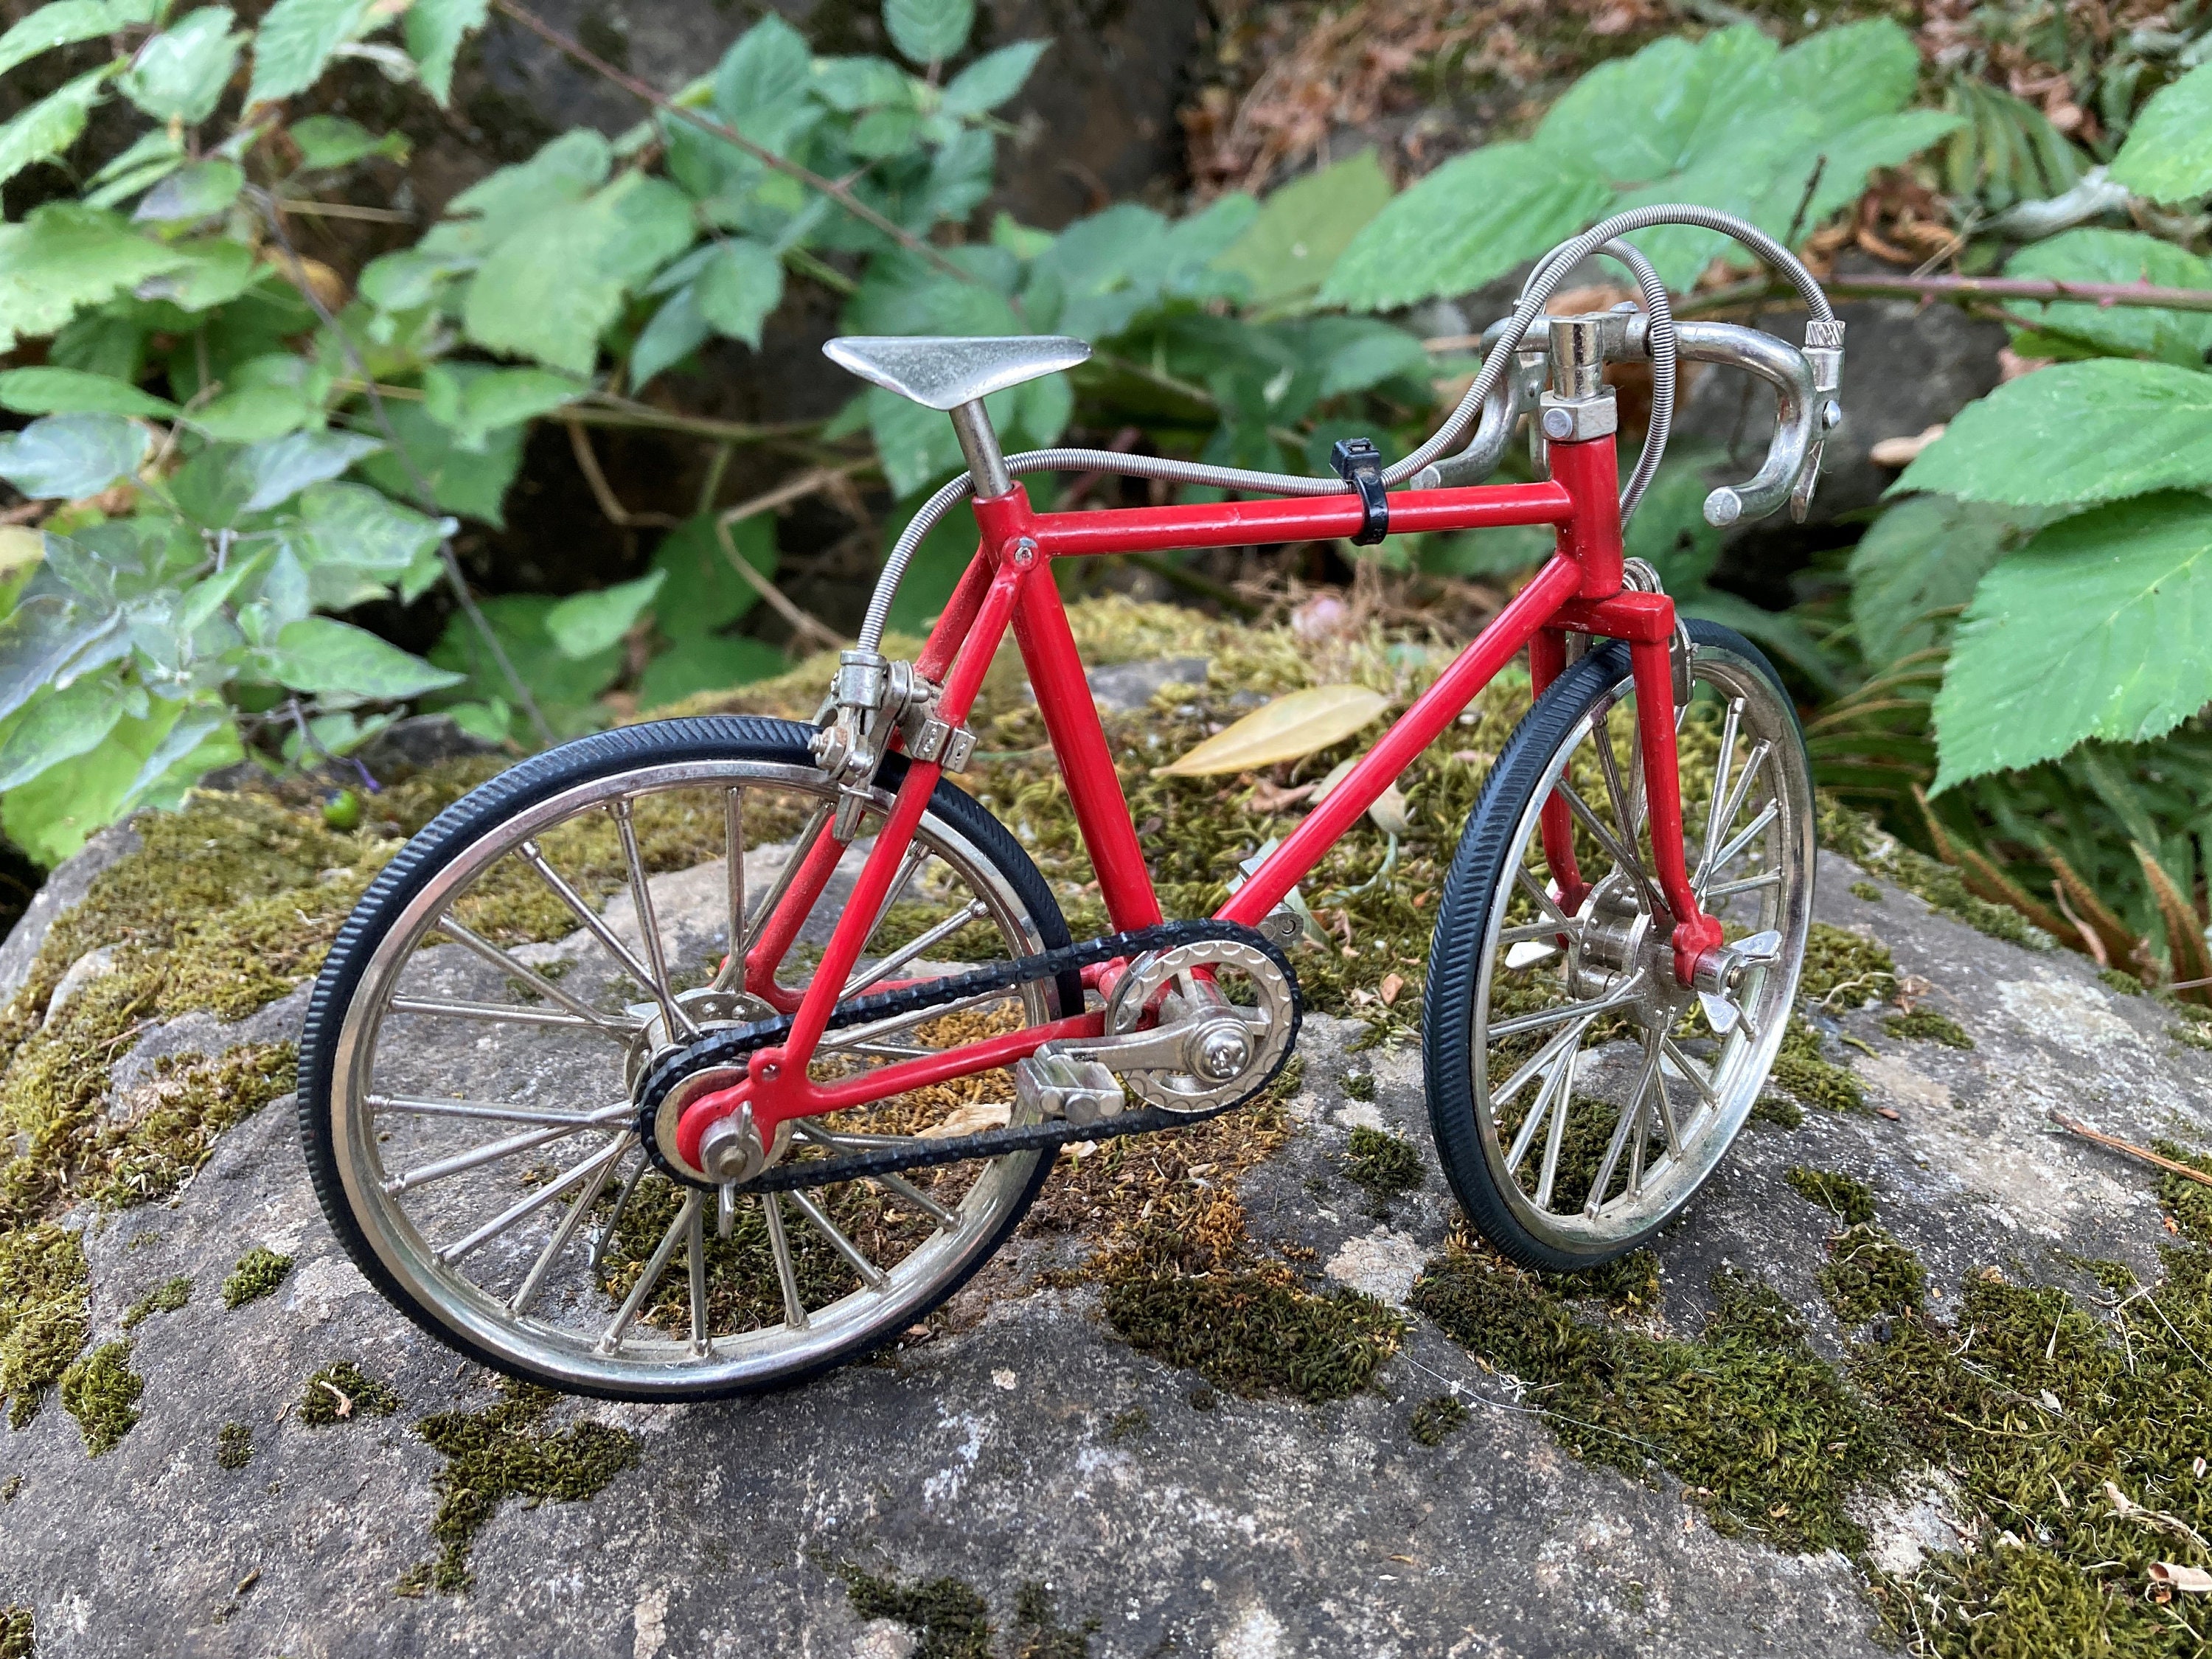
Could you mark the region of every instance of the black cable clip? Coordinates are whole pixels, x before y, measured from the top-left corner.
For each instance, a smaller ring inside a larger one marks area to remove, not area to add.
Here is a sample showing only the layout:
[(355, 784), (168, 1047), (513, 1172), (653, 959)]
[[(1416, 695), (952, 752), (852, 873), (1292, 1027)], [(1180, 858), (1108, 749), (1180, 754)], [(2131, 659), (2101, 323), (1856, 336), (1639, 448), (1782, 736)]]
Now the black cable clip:
[(1389, 509), (1383, 481), (1381, 454), (1370, 440), (1363, 437), (1338, 441), (1332, 448), (1332, 467), (1345, 482), (1358, 492), (1364, 515), (1360, 531), (1350, 538), (1355, 545), (1373, 545), (1381, 543), (1389, 533)]

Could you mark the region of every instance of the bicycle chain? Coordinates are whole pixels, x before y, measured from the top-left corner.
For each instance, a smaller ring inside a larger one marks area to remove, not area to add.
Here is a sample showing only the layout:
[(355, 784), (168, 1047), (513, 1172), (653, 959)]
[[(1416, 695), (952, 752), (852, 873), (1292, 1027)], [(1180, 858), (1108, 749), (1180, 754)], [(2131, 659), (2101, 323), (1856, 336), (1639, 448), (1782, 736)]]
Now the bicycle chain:
[[(1210, 941), (1235, 941), (1261, 950), (1283, 971), (1291, 988), (1291, 1041), (1267, 1074), (1237, 1098), (1198, 1112), (1145, 1108), (1081, 1127), (1064, 1122), (1012, 1127), (909, 1146), (870, 1149), (838, 1158), (778, 1164), (732, 1189), (736, 1194), (794, 1190), (858, 1178), (1150, 1132), (1202, 1121), (1243, 1106), (1272, 1083), (1292, 1054), (1304, 1010), (1294, 969), (1281, 950), (1256, 929), (1231, 921), (1204, 920), (1170, 922), (1083, 941), (1001, 964), (854, 1000), (833, 1010), (829, 1024), (833, 1030), (921, 1011), (993, 991), (1008, 990), (1144, 952)], [(667, 1163), (660, 1152), (655, 1130), (659, 1107), (679, 1081), (703, 1069), (732, 1064), (787, 1036), (794, 1020), (787, 1015), (717, 1030), (665, 1058), (648, 1073), (641, 1096), (635, 1129), (647, 1156), (665, 1175), (684, 1185), (720, 1190)]]

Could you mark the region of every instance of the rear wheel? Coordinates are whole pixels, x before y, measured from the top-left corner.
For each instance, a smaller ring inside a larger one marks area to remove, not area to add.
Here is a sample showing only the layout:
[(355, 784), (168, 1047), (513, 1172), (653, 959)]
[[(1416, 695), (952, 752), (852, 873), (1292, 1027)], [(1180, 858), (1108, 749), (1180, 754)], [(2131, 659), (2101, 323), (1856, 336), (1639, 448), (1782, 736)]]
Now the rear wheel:
[[(1807, 754), (1793, 706), (1764, 655), (1730, 629), (1692, 622), (1693, 699), (1679, 718), (1685, 836), (1693, 890), (1730, 939), (1778, 933), (1773, 960), (1751, 970), (1719, 1019), (1674, 977), (1668, 923), (1654, 913), (1656, 888), (1636, 732), (1637, 702), (1626, 646), (1607, 643), (1570, 666), (1522, 720), (1487, 779), (1454, 859), (1433, 942), (1425, 1000), (1424, 1049), (1431, 1113), (1440, 1158), (1463, 1209), (1489, 1242), (1522, 1264), (1557, 1272), (1599, 1265), (1644, 1243), (1686, 1203), (1723, 1158), (1755, 1102), (1784, 1035), (1809, 928), (1814, 860), (1814, 806)], [(1543, 852), (1539, 816), (1555, 794), (1570, 806), (1579, 874), (1589, 890), (1571, 905)]]
[[(441, 815), (382, 873), (341, 933), (319, 981), (302, 1036), (301, 1117), (315, 1187), (339, 1241), (381, 1291), (441, 1341), (512, 1375), (572, 1392), (652, 1401), (706, 1398), (786, 1384), (864, 1352), (926, 1316), (976, 1269), (1019, 1221), (1050, 1166), (1038, 1152), (735, 1200), (669, 1179), (647, 1155), (635, 1130), (638, 1092), (656, 1057), (698, 1033), (772, 1015), (772, 1006), (738, 988), (723, 958), (771, 909), (834, 810), (836, 786), (812, 764), (806, 726), (726, 717), (641, 725), (563, 744), (488, 783)], [(1066, 924), (1043, 879), (1012, 838), (972, 797), (940, 782), (845, 995), (1066, 945)], [(1021, 1121), (1009, 1079), (993, 1072), (796, 1125), (789, 1155), (803, 1158)], [(1081, 986), (1071, 975), (901, 1020), (829, 1033), (814, 1072), (830, 1077), (1052, 1018)], [(776, 1000), (788, 1006), (804, 987), (904, 769), (894, 757), (878, 776), (875, 808), (785, 959)]]

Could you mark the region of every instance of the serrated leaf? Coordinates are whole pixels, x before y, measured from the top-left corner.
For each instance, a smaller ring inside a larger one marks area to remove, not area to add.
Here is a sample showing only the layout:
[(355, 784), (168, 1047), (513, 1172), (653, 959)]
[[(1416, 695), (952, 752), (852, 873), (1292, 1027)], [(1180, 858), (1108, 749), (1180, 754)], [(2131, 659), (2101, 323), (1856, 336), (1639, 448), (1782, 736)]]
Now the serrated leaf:
[(188, 312), (204, 311), (228, 303), (270, 276), (270, 268), (259, 263), (253, 247), (220, 234), (174, 244), (175, 252), (183, 256), (178, 264), (144, 280), (134, 292), (137, 299), (164, 301)]
[(321, 410), (296, 387), (270, 385), (252, 385), (224, 393), (180, 417), (189, 426), (216, 441), (252, 445), (273, 441), (306, 427), (319, 418)]
[(459, 47), (467, 34), (481, 27), (488, 15), (489, 0), (413, 0), (405, 15), (404, 37), (406, 48), (417, 64), (417, 79), (438, 104), (444, 106), (450, 97), (451, 82)]
[(696, 278), (696, 298), (700, 314), (716, 331), (759, 349), (763, 322), (781, 301), (785, 276), (781, 262), (764, 243), (734, 239), (720, 244)]
[(975, 23), (975, 0), (884, 0), (883, 13), (884, 26), (896, 48), (911, 61), (922, 66), (936, 64), (955, 56), (965, 44)]
[(1929, 647), (1951, 629), (1934, 613), (1967, 604), (1984, 572), (2039, 530), (2051, 515), (2037, 509), (1966, 502), (1945, 496), (1926, 495), (1903, 500), (1883, 514), (1853, 550), (1849, 564), (1851, 617), (1861, 655), (1873, 668), (1886, 668), (1913, 652)]
[(892, 105), (911, 104), (914, 95), (912, 77), (898, 65), (884, 58), (870, 56), (822, 57), (811, 60), (809, 84), (816, 95), (835, 110), (849, 114)]
[(288, 688), (313, 693), (386, 701), (407, 699), (461, 682), (460, 675), (436, 667), (362, 629), (325, 617), (308, 617), (289, 625), (279, 633), (275, 648), (266, 653), (270, 672)]
[(336, 477), (356, 461), (385, 447), (381, 441), (362, 434), (331, 431), (300, 432), (251, 447), (240, 459), (252, 485), (242, 509), (250, 514), (279, 506), (310, 485)]
[(619, 314), (624, 294), (690, 245), (693, 232), (690, 201), (672, 185), (629, 173), (582, 203), (556, 207), (529, 219), (491, 251), (471, 283), (462, 315), (470, 338), (489, 349), (524, 355), (579, 375), (589, 374), (596, 359), (599, 336)]
[(29, 166), (54, 158), (68, 149), (82, 132), (91, 107), (99, 100), (104, 86), (120, 65), (110, 64), (72, 80), (46, 97), (22, 110), (0, 128), (0, 183), (4, 183)]
[(360, 472), (388, 495), (414, 504), (416, 477), (428, 483), (435, 507), (475, 519), (498, 528), (505, 526), (501, 504), (520, 465), (525, 429), (518, 426), (488, 433), (482, 453), (466, 451), (416, 403), (396, 401), (386, 404), (386, 416), (398, 438), (406, 462), (387, 451), (368, 456), (358, 464)]
[(702, 692), (722, 690), (779, 676), (792, 666), (781, 651), (757, 638), (700, 635), (678, 640), (652, 659), (637, 684), (637, 702), (642, 711), (663, 707)]
[(52, 203), (33, 210), (21, 223), (0, 226), (0, 349), (11, 349), (18, 337), (47, 336), (58, 331), (79, 308), (104, 302), (123, 289), (185, 262), (188, 257), (133, 232), (114, 214), (65, 203)]
[[(758, 590), (733, 568), (715, 528), (712, 512), (690, 518), (667, 533), (654, 554), (652, 568), (667, 579), (654, 606), (659, 631), (677, 640), (717, 632), (749, 613), (758, 604)], [(758, 514), (729, 526), (730, 541), (739, 556), (763, 578), (773, 578), (779, 562), (773, 514)]]
[(97, 676), (82, 678), (31, 703), (0, 744), (0, 791), (15, 789), (52, 767), (86, 753), (105, 740), (124, 713), (122, 689), (110, 678)]
[(2185, 203), (2212, 193), (2212, 64), (2203, 64), (2157, 92), (2135, 118), (2109, 172), (2112, 179), (2140, 194), (2162, 203)]
[(226, 210), (245, 185), (245, 173), (235, 163), (221, 160), (193, 162), (169, 173), (143, 197), (131, 216), (136, 222), (172, 222), (199, 220)]
[(57, 47), (106, 35), (130, 22), (143, 21), (146, 9), (138, 5), (111, 6), (106, 0), (54, 0), (31, 11), (0, 35), (0, 75), (3, 75), (33, 57)]
[[(2028, 246), (2014, 255), (2005, 267), (2007, 276), (2086, 283), (2124, 284), (2135, 283), (2185, 289), (2212, 289), (2212, 264), (2166, 241), (2135, 232), (2081, 227)], [(2212, 343), (2212, 315), (2129, 306), (2104, 307), (2089, 301), (2051, 303), (2021, 301), (2008, 309), (2057, 333), (2119, 354), (2147, 356), (2187, 367), (2201, 366)]]
[(410, 568), (425, 552), (434, 552), (452, 520), (441, 522), (400, 505), (374, 489), (350, 482), (314, 483), (300, 495), (295, 523), (288, 527), (286, 539), (296, 548), (307, 569), (340, 565), (391, 580)]
[(150, 442), (146, 429), (118, 414), (89, 412), (58, 415), (38, 420), (16, 433), (0, 434), (0, 475), (30, 498), (75, 500), (97, 494), (118, 478), (134, 474)]
[(683, 360), (704, 343), (714, 331), (700, 312), (696, 285), (686, 283), (670, 295), (646, 325), (631, 349), (629, 362), (631, 385), (642, 387), (671, 366)]
[(2212, 701), (2212, 653), (2184, 646), (2212, 636), (2212, 502), (2194, 493), (2169, 493), (2117, 503), (2062, 520), (1996, 564), (1983, 580), (1956, 637), (1935, 707), (1939, 760), (1935, 793), (1985, 773), (2024, 768), (2063, 755), (2087, 738), (2136, 744), (2160, 737)]
[[(115, 613), (68, 595), (49, 592), (24, 599), (0, 621), (0, 719), (11, 714), (44, 685), (53, 680), (101, 635), (118, 625)], [(64, 539), (48, 535), (48, 546)]]
[(125, 96), (143, 112), (158, 120), (196, 125), (210, 116), (233, 73), (245, 33), (232, 33), (234, 14), (229, 7), (218, 5), (195, 9), (141, 46), (118, 85)]
[(424, 374), (422, 406), (431, 417), (451, 431), (460, 447), (481, 453), (492, 432), (517, 425), (560, 408), (582, 396), (588, 388), (570, 379), (541, 369), (493, 370), (478, 365), (435, 364)]
[(277, 0), (263, 18), (255, 36), (253, 71), (247, 106), (286, 98), (306, 89), (319, 76), (334, 51), (360, 33), (371, 0)]
[(972, 118), (994, 111), (1018, 94), (1051, 42), (1044, 40), (1024, 40), (995, 50), (963, 68), (944, 89), (940, 107), (952, 115)]
[(1165, 776), (1203, 776), (1242, 772), (1303, 757), (1343, 741), (1371, 723), (1389, 707), (1389, 699), (1369, 688), (1351, 684), (1311, 687), (1279, 697), (1234, 723), (1156, 772)]
[(545, 632), (561, 653), (573, 660), (586, 660), (617, 645), (647, 609), (666, 580), (665, 572), (655, 571), (643, 577), (601, 590), (578, 593), (562, 599), (548, 612), (544, 619)]
[(805, 38), (778, 15), (770, 11), (732, 44), (716, 67), (713, 81), (714, 112), (726, 123), (757, 143), (779, 151), (809, 116), (807, 88), (812, 74), (812, 57)]
[[(287, 131), (301, 154), (301, 167), (309, 170), (337, 169), (374, 155), (404, 158), (410, 148), (402, 134), (390, 133), (379, 137), (354, 121), (336, 115), (314, 114), (291, 124)], [(419, 13), (419, 6), (409, 9), (410, 21)]]
[[(447, 206), (448, 216), (475, 216), (471, 230), (480, 252), (535, 216), (561, 204), (581, 202), (609, 177), (613, 153), (605, 137), (589, 127), (574, 129), (547, 143), (528, 161), (498, 169), (455, 197)], [(438, 227), (432, 235), (458, 228), (449, 222)]]
[(27, 415), (99, 413), (169, 419), (178, 413), (177, 405), (113, 377), (66, 368), (42, 367), (0, 371), (0, 406)]
[(2007, 383), (1955, 416), (1942, 436), (1909, 465), (1892, 489), (1948, 494), (1969, 500), (2027, 505), (2106, 501), (2164, 489), (2212, 486), (2212, 376), (2160, 363), (2106, 359), (2053, 366)]
[(1286, 185), (1266, 198), (1255, 219), (1215, 262), (1217, 267), (1247, 277), (1252, 303), (1264, 307), (1316, 289), (1353, 239), (1390, 202), (1393, 190), (1371, 148)]

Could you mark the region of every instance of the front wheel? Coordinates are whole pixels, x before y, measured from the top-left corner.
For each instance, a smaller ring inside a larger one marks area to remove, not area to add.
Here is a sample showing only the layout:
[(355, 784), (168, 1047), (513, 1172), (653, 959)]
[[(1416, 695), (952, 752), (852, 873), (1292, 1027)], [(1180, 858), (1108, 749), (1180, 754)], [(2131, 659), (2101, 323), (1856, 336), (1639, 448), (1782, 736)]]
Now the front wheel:
[[(1764, 932), (1780, 935), (1774, 959), (1751, 971), (1717, 1031), (1699, 999), (1674, 978), (1668, 919), (1653, 914), (1656, 887), (1637, 732), (1637, 700), (1626, 645), (1607, 643), (1574, 663), (1546, 692), (1516, 730), (1486, 782), (1456, 853), (1438, 915), (1425, 994), (1424, 1050), (1430, 1109), (1439, 1158), (1465, 1212), (1492, 1245), (1523, 1265), (1555, 1272), (1596, 1267), (1644, 1243), (1686, 1203), (1724, 1155), (1754, 1104), (1784, 1033), (1809, 928), (1814, 864), (1814, 811), (1807, 751), (1794, 708), (1764, 654), (1731, 629), (1692, 621), (1692, 700), (1677, 715), (1686, 860), (1698, 902), (1733, 940)], [(1582, 894), (1548, 866), (1539, 825), (1547, 801), (1567, 805)]]

